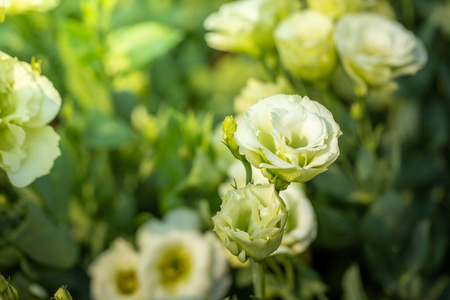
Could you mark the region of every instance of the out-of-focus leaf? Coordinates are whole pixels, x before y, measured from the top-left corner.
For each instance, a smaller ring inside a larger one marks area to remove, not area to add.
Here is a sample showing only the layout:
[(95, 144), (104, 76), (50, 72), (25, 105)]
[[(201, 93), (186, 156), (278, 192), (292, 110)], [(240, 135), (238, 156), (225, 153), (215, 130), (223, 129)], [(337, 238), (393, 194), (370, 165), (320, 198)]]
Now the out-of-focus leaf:
[(107, 37), (106, 69), (109, 74), (113, 74), (130, 71), (134, 69), (142, 67), (149, 63), (156, 58), (165, 54), (182, 40), (183, 36), (182, 31), (154, 22), (143, 22), (133, 25), (120, 28), (110, 33)]
[(450, 127), (448, 118), (449, 112), (446, 108), (442, 99), (434, 99), (427, 102), (427, 104), (424, 108), (424, 118), (423, 122), (424, 124), (425, 134), (428, 136), (429, 142), (427, 146), (434, 150), (443, 147), (447, 144), (449, 136), (449, 131)]
[(61, 155), (56, 161), (51, 171), (47, 176), (37, 179), (34, 183), (34, 185), (53, 216), (56, 220), (63, 221), (66, 219), (68, 207), (68, 202), (70, 197), (74, 174), (74, 163), (75, 159), (73, 155), (72, 150), (67, 142), (63, 137), (60, 143)]
[(410, 253), (409, 262), (409, 272), (410, 276), (414, 276), (423, 268), (427, 258), (429, 249), (430, 231), (430, 220), (423, 220), (415, 227), (411, 241)]
[(133, 228), (133, 220), (136, 213), (136, 199), (131, 195), (127, 193), (123, 193), (116, 198), (114, 203), (114, 207), (112, 211), (111, 222), (115, 228), (119, 229), (126, 232), (132, 232)]
[(64, 63), (65, 67), (66, 84), (69, 91), (76, 99), (79, 105), (86, 110), (96, 109), (106, 114), (112, 113), (112, 106), (109, 93), (105, 86), (98, 79), (94, 71), (93, 66), (100, 63), (94, 54), (98, 51), (91, 43), (96, 40), (94, 35), (90, 29), (81, 23), (76, 21), (67, 21), (60, 26), (57, 43), (61, 59)]
[(368, 299), (363, 286), (358, 265), (352, 264), (346, 271), (344, 275), (342, 284), (344, 293), (343, 298), (345, 300), (366, 300)]
[(374, 152), (366, 147), (362, 146), (358, 149), (356, 160), (356, 171), (359, 178), (363, 181), (367, 181), (370, 177), (372, 173), (374, 170), (376, 163), (376, 157)]
[(74, 240), (68, 228), (64, 226), (56, 226), (40, 208), (36, 205), (28, 202), (26, 205), (28, 213), (26, 218), (19, 228), (14, 232), (14, 243), (20, 250), (36, 262), (49, 267), (64, 269), (71, 268), (77, 262), (78, 256), (78, 246)]
[(133, 139), (133, 132), (129, 124), (119, 118), (95, 113), (91, 115), (88, 121), (84, 132), (82, 136), (82, 140), (85, 146), (95, 149), (116, 149), (126, 145)]
[(325, 204), (319, 203), (313, 206), (317, 216), (319, 230), (319, 234), (315, 243), (316, 244), (329, 248), (341, 249), (353, 245), (357, 240), (357, 232), (358, 228), (357, 223), (358, 221), (357, 216), (354, 211), (348, 210), (341, 210)]
[(342, 169), (335, 165), (332, 165), (329, 170), (323, 173), (316, 177), (311, 181), (318, 191), (320, 193), (328, 194), (341, 200), (348, 201), (350, 198), (351, 194), (357, 190), (353, 184), (342, 170)]
[(373, 243), (380, 246), (387, 246), (397, 242), (399, 243), (406, 233), (409, 225), (405, 219), (409, 210), (408, 206), (398, 193), (390, 192), (373, 202), (363, 219), (361, 225), (361, 232), (364, 238)]
[(8, 267), (12, 266), (18, 262), (21, 257), (20, 253), (15, 247), (11, 246), (7, 246), (7, 247), (0, 248), (0, 267)]

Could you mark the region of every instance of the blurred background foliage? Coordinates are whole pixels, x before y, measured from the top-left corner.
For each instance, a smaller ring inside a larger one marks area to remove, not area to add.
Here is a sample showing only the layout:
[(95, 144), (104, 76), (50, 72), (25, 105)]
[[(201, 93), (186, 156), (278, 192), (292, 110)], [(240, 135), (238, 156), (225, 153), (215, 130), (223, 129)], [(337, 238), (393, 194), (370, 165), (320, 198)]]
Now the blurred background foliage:
[[(42, 61), (42, 70), (62, 95), (63, 105), (60, 116), (53, 124), (61, 136), (61, 153), (50, 174), (24, 189), (12, 188), (4, 173), (0, 173), (0, 272), (11, 279), (21, 292), (21, 299), (47, 299), (61, 284), (68, 285), (74, 299), (89, 299), (89, 281), (86, 271), (90, 262), (118, 236), (132, 240), (137, 227), (149, 219), (162, 216), (173, 207), (186, 206), (198, 209), (204, 220), (203, 229), (211, 228), (211, 217), (219, 208), (218, 185), (224, 181), (232, 158), (224, 154), (228, 151), (221, 143), (220, 121), (227, 115), (234, 114), (233, 101), (249, 78), (268, 79), (263, 69), (250, 58), (214, 51), (206, 46), (202, 22), (226, 0), (73, 0), (64, 2), (48, 13), (31, 12), (23, 15), (10, 15), (0, 27), (0, 50), (29, 62), (33, 56)], [(318, 237), (307, 252), (298, 257), (277, 256), (268, 262), (268, 294), (283, 299), (331, 299), (362, 300), (371, 299), (440, 300), (450, 299), (450, 257), (449, 253), (450, 215), (450, 55), (450, 2), (434, 0), (396, 0), (391, 2), (399, 21), (423, 40), (429, 54), (429, 63), (415, 76), (400, 79), (400, 90), (392, 96), (371, 95), (368, 104), (378, 149), (360, 142), (355, 121), (350, 114), (352, 98), (339, 90), (339, 84), (329, 93), (310, 87), (307, 96), (321, 102), (332, 111), (344, 134), (340, 139), (341, 156), (330, 170), (306, 184), (306, 192), (314, 207), (319, 225)], [(233, 269), (234, 279), (230, 294), (246, 300), (251, 292), (251, 273), (249, 269)]]

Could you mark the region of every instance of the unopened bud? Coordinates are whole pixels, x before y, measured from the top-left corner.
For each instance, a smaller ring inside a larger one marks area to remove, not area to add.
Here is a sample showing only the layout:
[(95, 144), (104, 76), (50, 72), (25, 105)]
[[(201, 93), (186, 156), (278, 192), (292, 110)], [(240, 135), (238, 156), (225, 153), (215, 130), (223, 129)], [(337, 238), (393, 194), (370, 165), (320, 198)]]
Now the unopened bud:
[(234, 135), (235, 132), (237, 128), (237, 124), (232, 116), (227, 116), (224, 120), (222, 126), (223, 124), (223, 140), (224, 142), (228, 147), (232, 153), (236, 158), (240, 159), (240, 155), (238, 150), (238, 146), (235, 140)]
[(17, 289), (11, 284), (10, 284), (9, 280), (7, 281), (0, 273), (0, 300), (17, 300), (19, 299), (19, 295)]
[(54, 300), (73, 300), (71, 294), (70, 296), (70, 292), (67, 290), (66, 286), (61, 286), (54, 295)]

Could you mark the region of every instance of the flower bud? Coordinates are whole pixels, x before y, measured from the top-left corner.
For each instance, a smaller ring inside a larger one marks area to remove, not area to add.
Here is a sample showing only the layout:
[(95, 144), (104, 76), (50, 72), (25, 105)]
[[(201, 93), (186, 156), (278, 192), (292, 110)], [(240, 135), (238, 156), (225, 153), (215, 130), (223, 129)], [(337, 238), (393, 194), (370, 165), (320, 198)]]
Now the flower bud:
[(258, 185), (248, 184), (246, 187), (235, 190), (231, 190), (224, 196), (220, 211), (213, 218), (215, 225), (214, 230), (224, 243), (227, 249), (243, 263), (250, 257), (257, 261), (262, 261), (277, 249), (280, 245), (283, 236), (283, 232), (288, 216), (288, 212), (284, 203), (275, 190), (274, 186), (270, 184)]
[(234, 134), (237, 129), (237, 124), (233, 117), (231, 116), (227, 116), (224, 120), (222, 126), (223, 133), (222, 137), (224, 142), (228, 147), (234, 156), (239, 159), (241, 157), (238, 150), (238, 146), (235, 140), (234, 135)]
[(19, 298), (19, 294), (16, 288), (0, 274), (0, 300), (18, 300)]
[(54, 295), (54, 299), (57, 300), (72, 300), (72, 298), (69, 291), (67, 290), (66, 286), (61, 286)]

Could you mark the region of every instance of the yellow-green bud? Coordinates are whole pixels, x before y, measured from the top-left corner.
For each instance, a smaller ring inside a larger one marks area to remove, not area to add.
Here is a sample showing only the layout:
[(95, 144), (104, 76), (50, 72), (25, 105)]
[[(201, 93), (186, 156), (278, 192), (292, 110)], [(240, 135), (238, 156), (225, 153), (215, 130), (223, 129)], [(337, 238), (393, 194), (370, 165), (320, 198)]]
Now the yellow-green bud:
[(223, 140), (230, 150), (235, 157), (239, 159), (241, 157), (238, 150), (238, 146), (235, 140), (234, 134), (237, 129), (237, 124), (234, 119), (233, 116), (227, 116), (224, 120), (222, 126), (223, 124)]
[(17, 300), (19, 299), (19, 295), (17, 289), (8, 281), (0, 274), (0, 299), (3, 300)]
[(71, 296), (69, 291), (67, 290), (66, 286), (61, 286), (54, 295), (54, 298), (52, 299), (59, 300), (73, 300)]
[(363, 116), (363, 108), (362, 108), (360, 103), (358, 102), (354, 102), (351, 106), (350, 113), (353, 118), (353, 119), (357, 121), (362, 120)]

